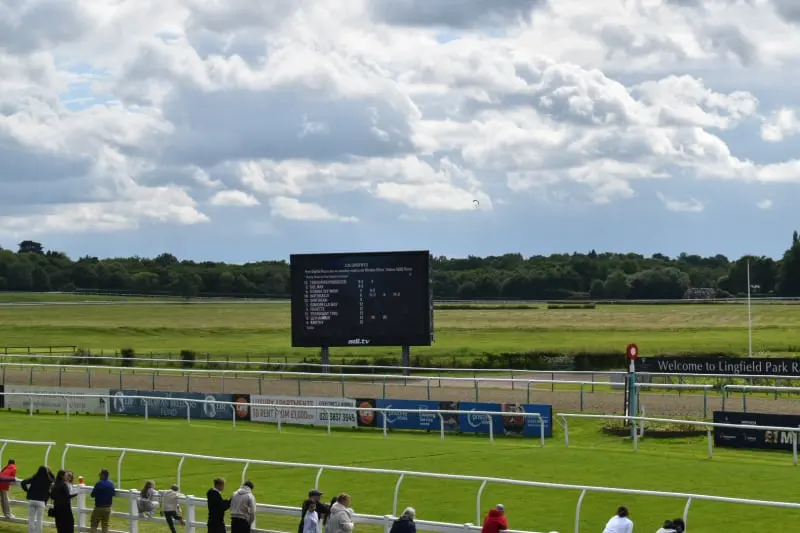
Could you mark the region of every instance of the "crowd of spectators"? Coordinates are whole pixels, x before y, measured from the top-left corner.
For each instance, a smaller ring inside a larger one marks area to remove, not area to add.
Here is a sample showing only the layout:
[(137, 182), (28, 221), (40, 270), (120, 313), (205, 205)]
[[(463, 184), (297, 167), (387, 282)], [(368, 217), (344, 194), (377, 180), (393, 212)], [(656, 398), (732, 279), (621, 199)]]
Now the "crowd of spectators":
[[(68, 470), (60, 470), (55, 474), (46, 466), (40, 466), (32, 477), (18, 480), (15, 460), (11, 458), (0, 472), (0, 506), (5, 519), (13, 519), (8, 492), (11, 484), (17, 482), (25, 493), (28, 505), (28, 533), (42, 533), (45, 513), (54, 520), (58, 533), (76, 533), (71, 499), (77, 496), (73, 473)], [(224, 514), (229, 513), (231, 533), (250, 533), (256, 518), (257, 508), (253, 483), (247, 480), (227, 499), (224, 495), (226, 480), (217, 477), (206, 494), (208, 514), (207, 533), (228, 533)], [(323, 492), (316, 489), (310, 491), (301, 506), (301, 514), (296, 533), (354, 533), (355, 515), (350, 494), (340, 493), (327, 504), (322, 501)], [(175, 524), (186, 525), (179, 503), (184, 496), (177, 485), (172, 485), (169, 490), (158, 492), (155, 481), (147, 480), (135, 500), (139, 517), (151, 519), (159, 509), (171, 533), (177, 533)], [(90, 532), (108, 533), (116, 487), (110, 479), (108, 470), (103, 469), (99, 473), (97, 482), (93, 485), (90, 496), (94, 501), (94, 507), (90, 516)], [(501, 533), (509, 529), (504, 505), (498, 504), (486, 514), (480, 533)], [(621, 505), (605, 526), (603, 533), (633, 533), (633, 523), (628, 509)], [(392, 525), (390, 533), (416, 533), (416, 510), (408, 506)], [(685, 524), (682, 519), (676, 518), (665, 522), (656, 533), (685, 533)]]

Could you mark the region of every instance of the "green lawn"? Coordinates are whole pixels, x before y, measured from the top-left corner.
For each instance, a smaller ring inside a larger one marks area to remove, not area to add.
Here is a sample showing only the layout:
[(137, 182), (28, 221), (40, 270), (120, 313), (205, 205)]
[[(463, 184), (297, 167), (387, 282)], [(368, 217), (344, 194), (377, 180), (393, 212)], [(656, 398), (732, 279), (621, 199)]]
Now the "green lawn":
[[(554, 352), (559, 353), (621, 353), (629, 342), (636, 342), (644, 355), (672, 353), (700, 353), (719, 352), (743, 354), (747, 349), (746, 306), (737, 304), (713, 305), (602, 305), (593, 310), (508, 309), (480, 308), (461, 310), (442, 308), (435, 313), (436, 343), (431, 347), (413, 348), (411, 353), (436, 357), (472, 357), (488, 353)], [(289, 305), (285, 303), (163, 303), (142, 302), (129, 304), (0, 306), (0, 351), (5, 346), (77, 345), (98, 352), (110, 353), (129, 346), (141, 355), (149, 353), (178, 353), (182, 348), (223, 356), (243, 357), (247, 354), (297, 359), (318, 354), (314, 349), (291, 349)], [(755, 351), (773, 354), (794, 353), (800, 346), (800, 305), (759, 304), (753, 307), (753, 343)], [(332, 357), (399, 356), (399, 349), (372, 347), (332, 349)]]
[[(714, 460), (707, 460), (705, 439), (644, 440), (637, 455), (632, 453), (630, 440), (603, 436), (595, 423), (573, 421), (570, 425), (570, 448), (565, 448), (559, 427), (543, 449), (536, 440), (498, 439), (492, 447), (486, 437), (449, 436), (443, 441), (431, 434), (392, 433), (386, 440), (376, 431), (343, 430), (328, 436), (321, 429), (286, 427), (280, 435), (274, 426), (240, 423), (236, 429), (223, 422), (194, 422), (113, 418), (108, 423), (97, 417), (29, 416), (17, 413), (2, 413), (4, 438), (38, 440), (167, 450), (222, 456), (502, 477), (537, 481), (698, 493), (775, 500), (793, 500), (797, 472), (788, 453), (742, 452), (717, 449)], [(498, 502), (505, 503), (512, 528), (540, 531), (572, 532), (578, 493), (572, 490), (534, 489), (489, 484), (483, 496), (484, 508)], [(476, 482), (405, 478), (400, 493), (400, 506), (415, 505), (420, 518), (462, 523), (475, 521)], [(798, 511), (695, 501), (689, 514), (692, 533), (728, 533), (732, 531), (788, 531), (800, 518)], [(681, 515), (685, 501), (665, 498), (592, 493), (585, 498), (581, 531), (598, 532), (618, 504), (629, 505), (638, 531), (655, 531), (664, 519)], [(396, 476), (373, 474), (324, 472), (320, 487), (330, 495), (340, 491), (351, 492), (357, 513), (390, 514)], [(316, 470), (251, 466), (248, 472), (260, 502), (297, 506), (313, 484)], [(161, 488), (174, 482), (178, 459), (130, 454), (124, 460), (122, 486), (138, 489), (146, 479), (154, 479)], [(216, 475), (226, 476), (232, 490), (241, 476), (241, 466), (188, 459), (184, 466), (182, 487), (188, 494), (202, 495)], [(90, 480), (102, 466), (115, 473), (117, 454), (74, 450), (68, 454), (68, 467)], [(42, 449), (9, 444), (3, 458), (15, 457), (23, 475), (31, 475), (43, 459)], [(295, 521), (266, 516), (259, 519), (259, 526), (290, 531)], [(51, 453), (51, 467), (60, 467), (61, 445)], [(0, 526), (0, 530), (17, 532), (22, 529)], [(144, 533), (163, 530), (145, 525)]]

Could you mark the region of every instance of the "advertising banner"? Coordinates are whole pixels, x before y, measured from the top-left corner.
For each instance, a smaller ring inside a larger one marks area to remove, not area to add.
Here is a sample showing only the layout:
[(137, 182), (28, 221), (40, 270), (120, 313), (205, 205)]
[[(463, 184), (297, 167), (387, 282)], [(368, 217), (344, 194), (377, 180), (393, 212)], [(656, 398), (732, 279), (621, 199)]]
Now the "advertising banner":
[(239, 405), (236, 406), (236, 419), (242, 421), (250, 421), (250, 408), (248, 404), (251, 402), (251, 398), (249, 394), (232, 394), (232, 401)]
[[(342, 397), (311, 397), (260, 395), (250, 395), (251, 401), (250, 420), (256, 422), (277, 423), (280, 418), (281, 423), (305, 425), (323, 425), (327, 426), (329, 418), (331, 426), (344, 427), (357, 427), (357, 417), (355, 409), (351, 410), (325, 410), (324, 407), (356, 407), (356, 400)], [(318, 406), (323, 408), (314, 408)]]
[[(29, 410), (31, 401), (33, 402), (34, 409), (39, 411), (66, 412), (68, 397), (70, 412), (75, 413), (101, 414), (105, 413), (105, 403), (103, 398), (87, 398), (86, 395), (107, 396), (111, 393), (108, 389), (73, 388), (59, 387), (13, 386), (9, 385), (4, 388), (5, 398), (4, 407), (10, 409), (20, 409)], [(53, 396), (24, 396), (19, 393), (46, 394)]]
[[(715, 446), (722, 447), (774, 450), (793, 450), (793, 431), (777, 431), (747, 428), (734, 428), (714, 427), (714, 440)], [(768, 414), (715, 411), (713, 417), (713, 423), (740, 424), (791, 428), (796, 427), (800, 428), (800, 416), (795, 415)]]
[[(233, 407), (229, 404), (215, 404), (206, 402), (234, 402), (234, 396), (230, 394), (213, 394), (178, 392), (139, 390), (121, 390), (115, 389), (111, 391), (112, 399), (110, 413), (114, 414), (144, 416), (146, 408), (148, 417), (178, 418), (187, 416), (187, 408), (191, 419), (210, 419), (233, 420)], [(137, 396), (146, 398), (131, 398)]]
[[(357, 427), (377, 427), (377, 413), (371, 410), (369, 411), (358, 411), (357, 416)], [(374, 409), (376, 406), (376, 399), (356, 399), (356, 406), (363, 409)]]
[(770, 375), (791, 377), (800, 376), (800, 358), (768, 358), (704, 357), (680, 356), (682, 357), (648, 357), (636, 359), (634, 363), (636, 372), (664, 373), (675, 374), (697, 374), (727, 376), (746, 375), (766, 376)]
[[(493, 403), (459, 402), (459, 410), (496, 412), (499, 414), (491, 416), (494, 435), (500, 435), (534, 437), (540, 437), (540, 421), (534, 417), (514, 416), (519, 413), (538, 413), (544, 421), (545, 437), (552, 437), (552, 406), (535, 404), (499, 404)], [(489, 415), (461, 414), (459, 418), (459, 430), (464, 433), (489, 433)]]
[[(435, 412), (419, 412), (419, 410), (442, 410), (442, 402), (430, 400), (404, 400), (378, 399), (376, 403), (378, 408), (393, 409), (404, 409), (400, 412), (383, 413), (379, 412), (377, 416), (377, 427), (383, 427), (385, 415), (387, 427), (395, 429), (414, 430), (433, 430), (438, 431), (442, 428), (439, 414)], [(445, 415), (445, 430), (457, 430), (458, 426), (455, 415)], [(447, 410), (451, 408), (452, 402), (445, 402)]]

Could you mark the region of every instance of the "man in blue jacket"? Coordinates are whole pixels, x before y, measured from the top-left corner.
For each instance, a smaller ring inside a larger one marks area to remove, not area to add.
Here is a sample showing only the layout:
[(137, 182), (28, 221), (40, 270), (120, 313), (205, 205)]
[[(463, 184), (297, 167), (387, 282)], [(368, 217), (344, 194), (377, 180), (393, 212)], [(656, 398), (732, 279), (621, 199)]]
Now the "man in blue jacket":
[(109, 474), (108, 470), (102, 469), (99, 475), (99, 480), (94, 486), (90, 495), (95, 501), (95, 506), (90, 519), (90, 529), (91, 533), (96, 533), (98, 525), (101, 525), (102, 533), (108, 533), (109, 529), (109, 522), (111, 514), (113, 499), (116, 494), (114, 485), (109, 479)]

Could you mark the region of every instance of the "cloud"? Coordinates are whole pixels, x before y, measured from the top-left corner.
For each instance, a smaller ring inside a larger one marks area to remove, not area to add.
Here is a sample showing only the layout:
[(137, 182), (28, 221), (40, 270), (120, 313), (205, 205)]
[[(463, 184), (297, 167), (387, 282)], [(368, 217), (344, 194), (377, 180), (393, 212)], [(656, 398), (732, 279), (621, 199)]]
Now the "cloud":
[(547, 0), (471, 0), (467, 2), (459, 0), (371, 0), (370, 5), (374, 16), (380, 20), (393, 24), (408, 26), (438, 26), (460, 28), (503, 26), (516, 23), (528, 19), (532, 10), (546, 5)]
[(657, 195), (667, 210), (675, 212), (694, 213), (699, 213), (704, 210), (705, 206), (702, 202), (694, 198), (682, 201), (669, 198), (658, 191)]
[[(697, 212), (704, 209), (693, 188), (698, 180), (712, 180), (722, 206), (729, 190), (759, 181), (789, 188), (800, 182), (800, 161), (786, 140), (800, 132), (797, 104), (800, 35), (795, 3), (672, 0), (668, 2), (503, 0), (442, 1), (400, 0), (230, 0), (174, 0), (170, 2), (14, 0), (0, 9), (0, 232), (41, 233), (171, 229), (198, 224), (227, 225), (223, 210), (202, 211), (209, 206), (269, 206), (269, 233), (279, 235), (286, 220), (350, 222), (372, 228), (383, 205), (409, 221), (445, 212), (453, 221), (473, 210), (473, 199), (498, 222), (522, 214), (513, 207), (543, 200), (586, 203), (594, 210), (658, 189), (667, 210)], [(748, 149), (753, 134), (772, 144), (769, 154)], [(240, 216), (258, 227), (259, 210), (242, 210)], [(508, 198), (508, 208), (496, 209), (498, 198)]]
[(761, 129), (761, 135), (762, 139), (768, 142), (779, 142), (790, 136), (800, 134), (800, 115), (797, 110), (788, 108), (783, 108), (774, 112), (764, 120)]
[(332, 213), (327, 209), (319, 204), (302, 202), (294, 198), (280, 196), (272, 199), (270, 203), (273, 216), (290, 220), (301, 221), (325, 221), (348, 222), (358, 222), (358, 218), (341, 216)]
[(260, 202), (252, 195), (242, 191), (236, 190), (224, 190), (215, 193), (209, 201), (210, 204), (216, 206), (233, 206), (244, 207), (260, 205)]
[(759, 209), (764, 210), (769, 210), (773, 207), (773, 203), (770, 199), (764, 199), (759, 201), (756, 205)]

